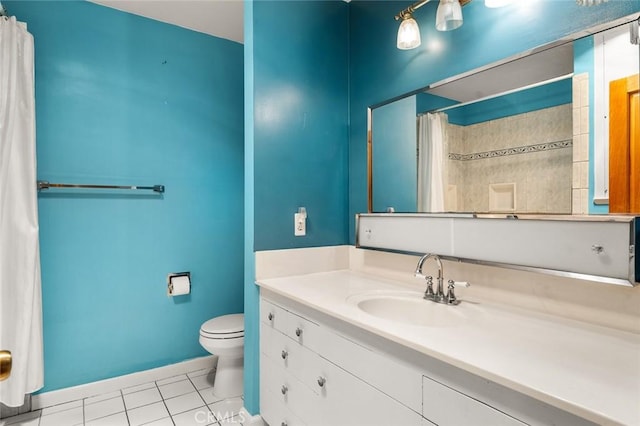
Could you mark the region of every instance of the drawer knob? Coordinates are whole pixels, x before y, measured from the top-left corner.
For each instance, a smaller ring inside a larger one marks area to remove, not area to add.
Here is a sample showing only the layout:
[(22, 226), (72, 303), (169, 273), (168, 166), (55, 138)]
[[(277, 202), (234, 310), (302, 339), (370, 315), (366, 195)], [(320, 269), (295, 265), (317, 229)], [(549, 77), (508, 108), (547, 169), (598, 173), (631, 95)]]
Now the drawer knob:
[(288, 389), (286, 385), (283, 385), (281, 389), (281, 393), (285, 396), (288, 391)]
[(288, 355), (288, 352), (286, 350), (282, 350), (281, 355), (281, 356), (283, 360), (287, 359)]
[(320, 376), (319, 378), (318, 376), (317, 382), (320, 387), (324, 387), (325, 383), (326, 383), (326, 379), (324, 377)]
[(297, 337), (300, 337), (302, 334), (302, 330), (299, 326), (297, 329), (296, 327), (295, 333)]
[(286, 422), (282, 421), (284, 422), (281, 422), (281, 426), (288, 426)]
[(271, 311), (268, 315), (268, 320), (271, 321), (273, 320), (274, 316), (272, 312)]

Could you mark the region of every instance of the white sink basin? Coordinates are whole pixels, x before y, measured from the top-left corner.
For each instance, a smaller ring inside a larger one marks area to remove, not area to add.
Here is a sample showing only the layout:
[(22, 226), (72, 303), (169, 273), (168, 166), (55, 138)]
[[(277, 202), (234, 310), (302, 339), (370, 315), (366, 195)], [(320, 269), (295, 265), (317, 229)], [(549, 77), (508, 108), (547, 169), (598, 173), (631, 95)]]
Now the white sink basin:
[(423, 299), (422, 293), (406, 291), (396, 291), (394, 292), (374, 292), (355, 295), (351, 296), (347, 299), (348, 303), (354, 304), (359, 309), (367, 314), (381, 319), (409, 325), (427, 327), (446, 327), (459, 325), (467, 321), (469, 315), (459, 306), (450, 306)]

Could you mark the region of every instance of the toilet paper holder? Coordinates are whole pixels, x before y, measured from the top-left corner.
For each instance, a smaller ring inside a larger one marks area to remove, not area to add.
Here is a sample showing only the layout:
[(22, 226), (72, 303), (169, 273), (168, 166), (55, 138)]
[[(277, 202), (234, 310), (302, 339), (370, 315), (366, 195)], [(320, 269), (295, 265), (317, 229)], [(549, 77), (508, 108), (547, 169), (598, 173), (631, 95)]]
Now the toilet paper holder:
[(189, 282), (189, 290), (191, 286), (190, 272), (177, 272), (175, 273), (169, 273), (167, 276), (167, 291), (169, 296), (173, 295), (174, 289), (174, 287), (173, 280), (179, 277), (187, 277), (187, 278)]

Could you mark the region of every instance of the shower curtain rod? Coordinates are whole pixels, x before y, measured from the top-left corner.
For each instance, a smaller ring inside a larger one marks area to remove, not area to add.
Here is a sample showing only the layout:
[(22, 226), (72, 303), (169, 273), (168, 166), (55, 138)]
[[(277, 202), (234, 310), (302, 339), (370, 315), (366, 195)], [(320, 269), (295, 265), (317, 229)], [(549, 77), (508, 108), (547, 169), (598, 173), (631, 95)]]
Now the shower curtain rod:
[(152, 190), (159, 193), (164, 193), (165, 189), (164, 185), (142, 186), (131, 186), (109, 185), (81, 184), (50, 183), (46, 181), (38, 181), (37, 186), (39, 191), (51, 188), (69, 188), (92, 189), (114, 189), (137, 190)]

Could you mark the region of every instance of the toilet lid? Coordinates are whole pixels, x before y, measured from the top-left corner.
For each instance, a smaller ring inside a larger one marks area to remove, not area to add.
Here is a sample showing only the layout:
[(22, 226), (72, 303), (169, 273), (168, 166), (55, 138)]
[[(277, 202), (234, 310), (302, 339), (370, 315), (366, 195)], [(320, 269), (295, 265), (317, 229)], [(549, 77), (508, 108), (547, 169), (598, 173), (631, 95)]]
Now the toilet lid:
[(228, 315), (220, 316), (207, 321), (201, 326), (200, 333), (203, 335), (207, 335), (213, 337), (225, 337), (229, 338), (242, 337), (244, 334), (244, 314), (230, 314)]

